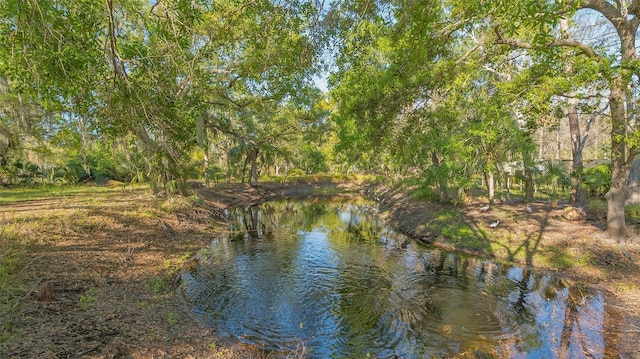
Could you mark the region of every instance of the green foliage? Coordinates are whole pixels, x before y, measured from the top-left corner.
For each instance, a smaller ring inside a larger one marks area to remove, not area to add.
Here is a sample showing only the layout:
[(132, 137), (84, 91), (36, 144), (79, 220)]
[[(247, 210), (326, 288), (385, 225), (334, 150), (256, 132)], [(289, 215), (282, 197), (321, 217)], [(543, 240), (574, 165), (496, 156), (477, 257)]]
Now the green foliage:
[(89, 305), (94, 302), (96, 301), (96, 291), (94, 287), (90, 287), (84, 294), (80, 296), (78, 304), (81, 308), (85, 310), (88, 309)]
[(174, 325), (177, 323), (176, 314), (172, 311), (170, 311), (167, 315), (167, 323), (170, 325)]
[(44, 177), (38, 167), (34, 164), (25, 159), (19, 159), (5, 166), (0, 166), (0, 185), (5, 186), (30, 186), (38, 183)]
[(603, 198), (610, 186), (611, 176), (611, 165), (607, 163), (603, 163), (585, 170), (583, 178), (583, 186), (589, 197), (596, 198)]
[[(0, 166), (5, 166), (13, 158), (28, 158), (36, 147), (42, 156), (37, 164), (58, 168), (55, 176), (67, 184), (109, 178), (127, 182), (149, 181), (154, 189), (183, 191), (186, 179), (199, 177), (202, 167), (194, 171), (188, 158), (197, 147), (213, 141), (213, 131), (240, 143), (248, 143), (266, 156), (258, 160), (267, 164), (281, 149), (307, 114), (317, 113), (309, 80), (318, 51), (312, 21), (317, 11), (312, 5), (295, 3), (285, 6), (267, 1), (258, 1), (251, 6), (230, 2), (211, 5), (200, 2), (167, 1), (158, 4), (138, 1), (95, 3), (78, 0), (32, 2), (28, 4), (11, 0), (0, 3), (0, 17), (7, 19), (0, 27), (0, 109), (8, 104), (17, 110), (0, 118)], [(322, 167), (322, 158), (316, 156), (311, 160), (313, 172)], [(15, 182), (13, 171), (3, 169), (2, 174)], [(16, 140), (21, 137), (30, 140), (27, 147)]]
[(292, 176), (294, 177), (301, 176), (305, 176), (306, 174), (304, 170), (296, 168), (293, 168), (295, 169), (291, 169), (288, 173), (288, 176)]
[(415, 188), (410, 191), (409, 196), (411, 199), (420, 200), (431, 202), (435, 202), (439, 199), (437, 193), (434, 193), (431, 187), (423, 184), (423, 185)]
[(151, 287), (152, 291), (157, 294), (158, 293), (163, 292), (166, 286), (166, 285), (163, 279), (159, 277), (156, 278), (152, 280)]
[(561, 194), (563, 194), (565, 190), (571, 186), (571, 177), (568, 169), (561, 165), (547, 162), (544, 169), (536, 178), (539, 184), (545, 184), (549, 186), (549, 194), (550, 198), (555, 199), (559, 198)]
[(625, 207), (625, 211), (626, 217), (630, 219), (632, 223), (640, 223), (640, 205), (638, 204), (630, 204), (632, 205), (628, 205)]

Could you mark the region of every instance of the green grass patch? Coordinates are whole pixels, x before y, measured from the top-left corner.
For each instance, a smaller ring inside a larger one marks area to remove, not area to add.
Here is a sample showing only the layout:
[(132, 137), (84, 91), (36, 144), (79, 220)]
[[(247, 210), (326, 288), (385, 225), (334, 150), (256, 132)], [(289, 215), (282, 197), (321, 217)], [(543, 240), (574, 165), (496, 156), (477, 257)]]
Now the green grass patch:
[(437, 197), (429, 187), (419, 186), (421, 187), (415, 187), (409, 191), (408, 195), (410, 199), (414, 200), (430, 202), (434, 202), (437, 201)]
[(90, 304), (95, 302), (96, 300), (96, 291), (94, 287), (90, 287), (84, 294), (80, 296), (78, 304), (81, 309), (87, 310)]
[(577, 264), (575, 256), (568, 252), (567, 248), (562, 248), (555, 246), (550, 246), (546, 249), (548, 250), (545, 257), (548, 265), (553, 268), (562, 269), (568, 269), (573, 267)]
[(430, 222), (423, 227), (433, 234), (437, 234), (442, 237), (448, 242), (456, 246), (464, 248), (486, 252), (491, 252), (490, 244), (486, 241), (475, 231), (474, 231), (464, 219), (463, 215), (458, 211), (454, 209), (447, 209), (438, 212)]
[(175, 325), (177, 322), (176, 316), (175, 312), (171, 311), (170, 311), (167, 316), (167, 323), (170, 325)]
[(344, 191), (338, 188), (332, 187), (324, 187), (322, 188), (314, 188), (311, 195), (326, 196), (336, 195), (344, 192)]
[[(121, 188), (116, 188), (96, 186), (43, 186), (35, 188), (26, 188), (4, 189), (0, 190), (0, 204), (29, 200), (35, 200), (56, 197), (60, 197), (82, 195), (94, 195), (97, 193), (109, 193), (118, 192), (122, 193), (123, 189)], [(135, 190), (146, 190), (147, 186), (134, 186)]]
[(159, 277), (155, 277), (149, 284), (149, 287), (153, 292), (157, 294), (162, 292), (166, 290), (167, 286), (163, 278)]
[(20, 263), (22, 263), (24, 255), (24, 247), (19, 243), (19, 239), (13, 235), (8, 233), (3, 229), (0, 233), (0, 319), (14, 307), (18, 304), (21, 296), (19, 292), (18, 284), (14, 276)]

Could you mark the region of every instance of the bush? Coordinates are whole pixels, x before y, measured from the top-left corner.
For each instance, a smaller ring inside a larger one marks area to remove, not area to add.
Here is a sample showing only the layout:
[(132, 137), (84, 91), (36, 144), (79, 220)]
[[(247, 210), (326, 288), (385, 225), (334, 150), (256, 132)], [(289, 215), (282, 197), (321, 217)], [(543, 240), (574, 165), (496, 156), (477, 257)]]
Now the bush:
[(600, 164), (585, 170), (583, 180), (583, 187), (588, 196), (594, 198), (603, 198), (610, 187), (611, 173), (611, 165), (607, 163), (605, 164)]
[(288, 176), (304, 176), (307, 174), (303, 170), (298, 168), (294, 168), (289, 171)]
[(632, 204), (625, 207), (625, 213), (628, 219), (629, 218), (632, 222), (636, 223), (640, 222), (640, 204)]

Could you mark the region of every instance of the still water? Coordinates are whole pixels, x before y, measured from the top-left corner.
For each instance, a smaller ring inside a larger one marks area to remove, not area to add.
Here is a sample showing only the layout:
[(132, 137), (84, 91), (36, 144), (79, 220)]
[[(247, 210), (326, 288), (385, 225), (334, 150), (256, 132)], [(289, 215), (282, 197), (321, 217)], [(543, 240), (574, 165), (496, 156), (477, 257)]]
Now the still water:
[(604, 358), (605, 345), (602, 333), (604, 318), (604, 299), (601, 293), (576, 286), (563, 279), (517, 267), (434, 249), (415, 242), (389, 228), (379, 216), (373, 203), (351, 201), (347, 203), (322, 201), (292, 202), (272, 202), (246, 209), (238, 209), (229, 213), (229, 234), (213, 240), (211, 245), (198, 253), (199, 264), (193, 271), (182, 274), (184, 295), (205, 323), (229, 338), (279, 352), (299, 349), (303, 344), (311, 358), (421, 358), (461, 356), (477, 357), (570, 358)]

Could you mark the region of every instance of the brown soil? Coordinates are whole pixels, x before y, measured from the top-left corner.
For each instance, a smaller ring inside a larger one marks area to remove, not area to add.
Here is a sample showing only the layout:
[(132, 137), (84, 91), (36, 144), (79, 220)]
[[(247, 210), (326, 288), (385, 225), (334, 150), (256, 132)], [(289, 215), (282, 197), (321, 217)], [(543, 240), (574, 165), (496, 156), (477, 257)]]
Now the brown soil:
[[(201, 326), (179, 294), (177, 276), (181, 268), (190, 266), (190, 256), (209, 244), (216, 235), (216, 221), (225, 207), (244, 205), (270, 199), (322, 194), (331, 195), (339, 191), (360, 192), (360, 184), (319, 182), (293, 185), (236, 185), (196, 190), (202, 201), (198, 206), (180, 205), (169, 198), (158, 198), (142, 190), (127, 192), (120, 191), (18, 202), (0, 207), (0, 254), (0, 260), (17, 260), (9, 284), (0, 286), (3, 307), (0, 311), (0, 358), (247, 358), (276, 357), (246, 346), (226, 342), (212, 329)], [(560, 209), (552, 208), (547, 203), (533, 203), (533, 213), (523, 212), (522, 204), (506, 204), (480, 214), (478, 203), (467, 205), (463, 217), (490, 245), (484, 255), (541, 266), (550, 266), (549, 258), (560, 249), (589, 261), (563, 269), (561, 274), (606, 290), (609, 315), (613, 317), (605, 331), (616, 338), (616, 354), (634, 353), (640, 350), (638, 343), (640, 328), (640, 251), (634, 243), (624, 249), (599, 238), (601, 230), (591, 222), (564, 220)], [(409, 200), (401, 193), (378, 188), (375, 193), (370, 189), (367, 194), (380, 197), (382, 207), (394, 226), (422, 240), (448, 248), (456, 247), (420, 226), (441, 211), (443, 207)], [(494, 231), (485, 230), (494, 219), (502, 219), (501, 225)], [(289, 357), (303, 356), (299, 353), (288, 353)]]

